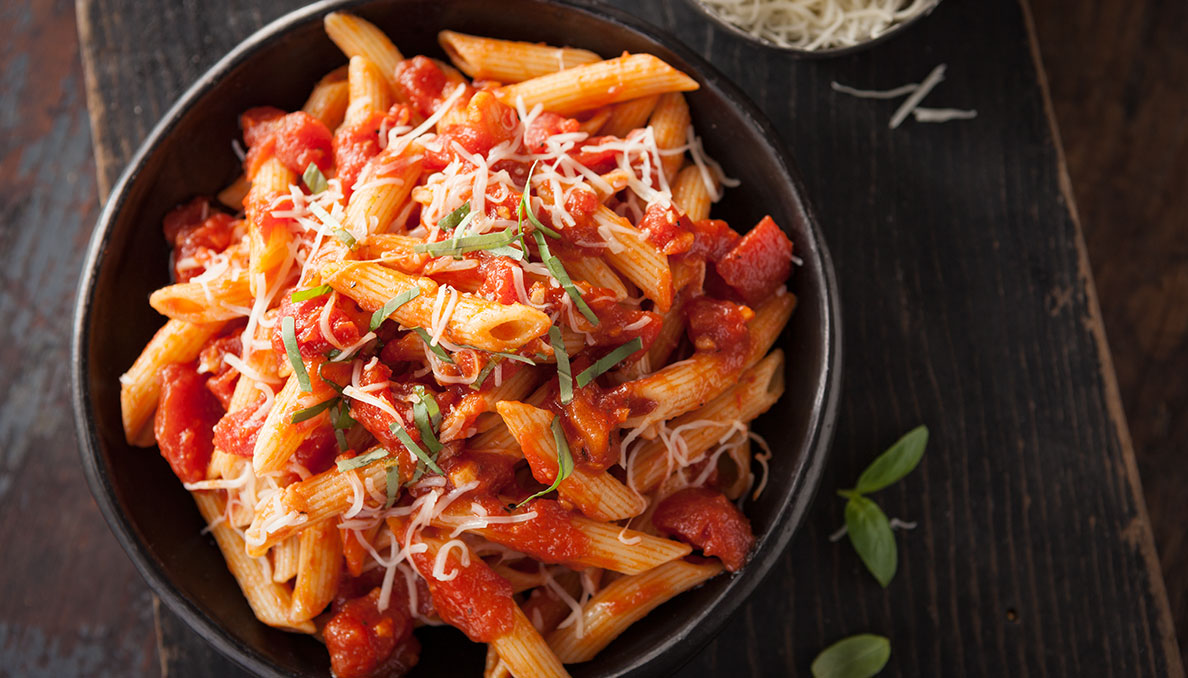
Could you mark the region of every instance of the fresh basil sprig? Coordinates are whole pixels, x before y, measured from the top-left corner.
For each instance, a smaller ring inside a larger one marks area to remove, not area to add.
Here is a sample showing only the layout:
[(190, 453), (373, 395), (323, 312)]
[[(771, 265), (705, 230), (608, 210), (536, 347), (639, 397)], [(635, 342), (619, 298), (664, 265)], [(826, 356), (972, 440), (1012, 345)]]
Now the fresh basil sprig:
[(848, 501), (845, 507), (845, 523), (850, 542), (867, 568), (883, 587), (887, 587), (897, 571), (897, 547), (892, 529), (886, 516), (877, 504), (863, 495), (883, 489), (903, 478), (919, 464), (928, 441), (928, 428), (919, 426), (905, 435), (867, 467), (861, 474), (854, 488), (837, 492)]
[(816, 657), (811, 666), (811, 673), (814, 678), (870, 678), (880, 672), (889, 660), (891, 652), (890, 642), (886, 637), (870, 634), (860, 634), (843, 639), (825, 649)]

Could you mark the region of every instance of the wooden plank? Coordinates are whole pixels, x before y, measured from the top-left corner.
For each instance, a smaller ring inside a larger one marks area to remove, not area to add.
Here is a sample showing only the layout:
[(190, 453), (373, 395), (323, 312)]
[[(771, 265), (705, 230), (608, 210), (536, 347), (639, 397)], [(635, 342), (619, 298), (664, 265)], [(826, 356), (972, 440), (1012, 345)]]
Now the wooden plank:
[[(682, 675), (803, 673), (817, 649), (858, 630), (886, 633), (896, 649), (887, 675), (1183, 675), (1167, 607), (1081, 239), (1061, 185), (1059, 147), (1051, 132), (1023, 11), (1012, 3), (945, 3), (926, 23), (876, 51), (827, 62), (803, 62), (756, 48), (709, 27), (682, 2), (618, 3), (677, 33), (735, 79), (765, 109), (794, 149), (836, 259), (845, 304), (847, 366), (841, 425), (822, 495), (780, 569)], [(158, 13), (125, 0), (80, 0), (99, 165), (107, 181), (173, 96), (243, 34), (293, 3), (272, 2), (237, 10), (220, 1)], [(901, 539), (901, 573), (886, 592), (866, 576), (848, 546), (825, 540), (842, 519), (830, 489), (845, 486), (878, 450), (920, 420), (933, 428), (932, 449), (919, 472), (878, 497), (889, 513), (921, 524)], [(851, 100), (829, 92), (829, 80), (882, 88), (920, 79), (938, 62), (949, 63), (949, 77), (928, 103), (979, 109), (976, 122), (885, 129), (893, 104)], [(156, 29), (139, 41), (125, 38), (148, 24)], [(180, 665), (170, 675), (197, 675)]]
[(1188, 20), (1188, 5), (1179, 2), (1094, 0), (1038, 3), (1035, 7), (1037, 34), (1051, 78), (1053, 105), (1067, 152), (1068, 163), (1115, 364), (1122, 401), (1126, 411), (1180, 641), (1181, 654), (1188, 650), (1188, 536), (1183, 529), (1182, 508), (1188, 501), (1188, 466), (1183, 463), (1183, 451), (1188, 443), (1188, 420), (1173, 415), (1188, 409), (1188, 380), (1167, 376), (1188, 374), (1188, 242), (1184, 237), (1184, 214), (1188, 213), (1188, 125), (1188, 45), (1180, 29)]

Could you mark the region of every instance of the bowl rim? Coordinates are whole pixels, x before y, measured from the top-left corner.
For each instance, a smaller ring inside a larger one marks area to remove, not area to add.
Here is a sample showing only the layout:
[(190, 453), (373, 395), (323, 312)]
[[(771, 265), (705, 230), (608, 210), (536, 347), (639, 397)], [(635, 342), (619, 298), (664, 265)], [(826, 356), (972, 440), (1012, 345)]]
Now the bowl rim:
[[(798, 483), (780, 500), (762, 544), (745, 568), (697, 618), (698, 623), (683, 636), (676, 636), (639, 657), (622, 675), (660, 675), (677, 670), (715, 637), (771, 571), (806, 515), (816, 493), (836, 426), (842, 369), (841, 308), (833, 263), (800, 175), (779, 133), (753, 102), (729, 78), (678, 39), (628, 13), (594, 0), (531, 0), (588, 15), (640, 35), (668, 49), (692, 66), (695, 76), (720, 91), (743, 119), (769, 141), (776, 161), (791, 182), (806, 230), (816, 245), (813, 264), (820, 272), (822, 359), (813, 396), (807, 437), (802, 444), (805, 458), (797, 462)], [(106, 198), (90, 240), (76, 291), (70, 357), (72, 402), (83, 470), (90, 490), (110, 530), (153, 592), (196, 633), (236, 664), (258, 675), (283, 676), (287, 674), (251, 645), (242, 642), (170, 584), (164, 564), (149, 555), (129, 517), (117, 506), (113, 484), (100, 454), (101, 445), (88, 386), (90, 324), (99, 268), (105, 254), (117, 218), (130, 199), (130, 192), (157, 146), (172, 132), (188, 111), (229, 73), (295, 27), (327, 13), (376, 2), (372, 0), (322, 0), (279, 16), (244, 39), (205, 71), (179, 95), (140, 144)]]
[(719, 16), (700, 0), (685, 0), (686, 4), (690, 5), (703, 16), (729, 33), (746, 41), (762, 47), (786, 53), (794, 57), (807, 60), (824, 59), (852, 55), (876, 46), (899, 35), (932, 14), (944, 0), (937, 0), (933, 6), (906, 21), (899, 23), (877, 36), (855, 45), (816, 50), (780, 45), (762, 37), (750, 34), (739, 26)]

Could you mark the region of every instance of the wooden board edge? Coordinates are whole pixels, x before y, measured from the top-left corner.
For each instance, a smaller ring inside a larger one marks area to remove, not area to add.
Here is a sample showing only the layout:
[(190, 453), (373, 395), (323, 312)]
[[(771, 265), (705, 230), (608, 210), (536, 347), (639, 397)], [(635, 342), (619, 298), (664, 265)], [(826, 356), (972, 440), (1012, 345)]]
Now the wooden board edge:
[(100, 142), (102, 126), (99, 121), (107, 115), (106, 106), (98, 86), (97, 66), (91, 48), (93, 31), (89, 0), (76, 0), (75, 9), (77, 29), (80, 46), (80, 58), (83, 66), (84, 84), (96, 171), (96, 181), (100, 203), (104, 203), (113, 183), (112, 179), (118, 170), (114, 166), (106, 145)]
[(1087, 323), (1097, 351), (1107, 410), (1121, 449), (1127, 480), (1138, 511), (1135, 541), (1148, 570), (1150, 593), (1156, 600), (1158, 632), (1168, 664), (1168, 678), (1186, 678), (1175, 629), (1173, 617), (1148, 513), (1132, 441), (1105, 329), (1080, 216), (1077, 207), (1045, 69), (1029, 0), (1019, 0), (1028, 36), (1028, 41), (1039, 84), (1043, 104), (1057, 156), (1057, 169), (1060, 191), (1075, 228), (1075, 243), (1077, 248), (1078, 270), (1084, 289), (1088, 314)]

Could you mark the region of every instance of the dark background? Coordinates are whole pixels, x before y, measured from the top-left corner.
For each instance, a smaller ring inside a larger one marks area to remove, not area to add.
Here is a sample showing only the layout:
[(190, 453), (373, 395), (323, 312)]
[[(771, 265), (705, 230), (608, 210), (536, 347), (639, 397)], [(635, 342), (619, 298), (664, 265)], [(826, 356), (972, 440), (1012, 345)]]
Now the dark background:
[[(0, 597), (0, 675), (140, 675), (159, 671), (151, 596), (99, 516), (80, 473), (67, 394), (69, 325), (75, 278), (99, 203), (73, 5), (69, 2), (0, 3), (0, 183), (0, 251), (5, 252), (0, 322), (0, 544)], [(1182, 649), (1188, 649), (1188, 553), (1182, 513), (1188, 502), (1188, 424), (1183, 417), (1188, 401), (1188, 136), (1188, 5), (1180, 0), (1053, 0), (1034, 3), (1035, 28), (1051, 91), (1051, 105), (1064, 142), (1067, 171), (1088, 248), (1115, 367)], [(1069, 301), (1054, 297), (1049, 301), (1055, 308)]]

